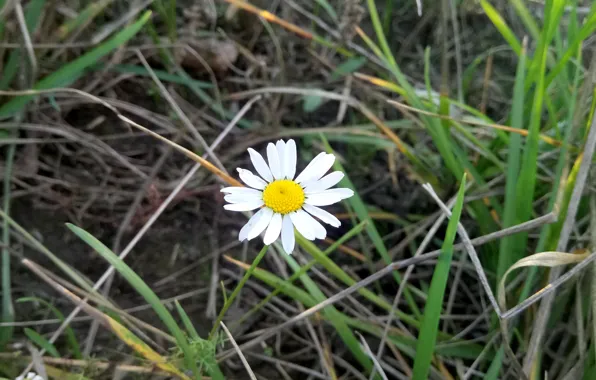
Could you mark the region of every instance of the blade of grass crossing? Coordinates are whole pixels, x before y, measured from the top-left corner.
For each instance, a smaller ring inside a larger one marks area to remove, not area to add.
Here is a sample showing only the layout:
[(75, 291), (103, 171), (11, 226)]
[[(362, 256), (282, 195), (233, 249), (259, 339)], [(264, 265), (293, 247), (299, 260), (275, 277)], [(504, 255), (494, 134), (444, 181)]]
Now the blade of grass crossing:
[[(39, 81), (33, 88), (37, 90), (68, 86), (80, 77), (84, 70), (115, 49), (121, 46), (138, 33), (145, 23), (149, 20), (152, 13), (148, 11), (137, 21), (126, 28), (104, 43), (73, 61)], [(0, 119), (4, 119), (13, 115), (24, 107), (33, 97), (32, 95), (17, 96), (0, 107)]]
[[(354, 190), (354, 196), (348, 199), (347, 201), (354, 210), (361, 221), (370, 220), (365, 229), (372, 242), (386, 264), (390, 264), (392, 260), (380, 234), (376, 228), (374, 223), (368, 214), (368, 210), (359, 195), (350, 179), (346, 174), (340, 182), (340, 185)], [(420, 317), (421, 315), (420, 311), (409, 289), (407, 287), (404, 291), (404, 297), (416, 317)], [(328, 153), (335, 153), (323, 135), (321, 137)], [(335, 160), (334, 166), (335, 170), (347, 173), (339, 161)], [(393, 271), (393, 275), (397, 283), (401, 283), (401, 277), (397, 271)]]
[(462, 179), (455, 204), (449, 222), (444, 242), (442, 246), (432, 278), (431, 283), (422, 321), (422, 325), (419, 333), (417, 347), (413, 370), (413, 380), (426, 380), (429, 373), (437, 338), (440, 317), (453, 254), (453, 245), (457, 231), (457, 227), (460, 219), (463, 207), (464, 193), (466, 179), (464, 174)]
[[(330, 273), (344, 283), (349, 286), (356, 284), (356, 281), (351, 277), (336, 264), (323, 252), (317, 248), (315, 244), (298, 234), (296, 236), (297, 241), (303, 249), (309, 253), (312, 257)], [(365, 288), (362, 288), (357, 291), (370, 301), (387, 310), (391, 310), (392, 308), (390, 303), (373, 292)], [(416, 319), (402, 312), (395, 311), (397, 315), (405, 322), (413, 326), (418, 327), (419, 325)]]
[(199, 376), (198, 369), (187, 339), (182, 331), (175, 321), (173, 317), (157, 296), (145, 282), (125, 263), (106, 246), (93, 236), (84, 230), (67, 222), (67, 227), (80, 238), (91, 247), (115, 268), (135, 289), (152, 307), (162, 321), (175, 338), (179, 347), (184, 354), (184, 361), (187, 367), (192, 370), (195, 375)]
[[(368, 221), (364, 221), (355, 226), (334, 243), (323, 252), (326, 256), (333, 252), (342, 244), (354, 236), (362, 231), (367, 222)], [(273, 291), (239, 319), (233, 323), (231, 327), (240, 326), (248, 317), (261, 308), (275, 296), (281, 292), (281, 289), (276, 287)], [(304, 265), (300, 271), (293, 274), (287, 281), (287, 282), (291, 284), (298, 278), (305, 273), (316, 264), (317, 260), (311, 260), (308, 264)]]
[[(374, 364), (362, 349), (359, 342), (350, 328), (340, 316), (342, 314), (333, 306), (328, 306), (322, 310), (322, 312), (335, 329), (348, 349), (356, 359), (364, 368), (369, 374), (372, 369)], [(325, 301), (326, 297), (313, 280), (305, 274), (299, 277), (304, 286), (312, 298), (318, 303)], [(283, 257), (294, 272), (300, 271), (301, 267), (291, 255), (282, 254)], [(374, 379), (381, 380), (378, 374)]]

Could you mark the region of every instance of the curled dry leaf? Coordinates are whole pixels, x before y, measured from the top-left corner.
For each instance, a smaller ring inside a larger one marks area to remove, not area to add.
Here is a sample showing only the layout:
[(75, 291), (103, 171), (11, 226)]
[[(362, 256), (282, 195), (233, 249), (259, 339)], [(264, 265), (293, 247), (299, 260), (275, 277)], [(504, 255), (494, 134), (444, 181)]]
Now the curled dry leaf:
[[(515, 269), (525, 267), (531, 266), (554, 267), (576, 263), (580, 262), (586, 258), (589, 254), (586, 252), (579, 254), (567, 253), (550, 251), (535, 254), (524, 258), (517, 262), (506, 271), (498, 286), (498, 298), (499, 306), (504, 310), (506, 310), (506, 305), (505, 282), (509, 273)], [(542, 288), (539, 292), (543, 290), (547, 288)]]

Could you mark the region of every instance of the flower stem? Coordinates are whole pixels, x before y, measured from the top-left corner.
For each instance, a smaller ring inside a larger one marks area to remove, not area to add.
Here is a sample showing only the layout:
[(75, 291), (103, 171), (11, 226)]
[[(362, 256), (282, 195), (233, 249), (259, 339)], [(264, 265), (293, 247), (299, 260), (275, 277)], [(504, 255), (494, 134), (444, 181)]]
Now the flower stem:
[(265, 245), (254, 260), (249, 268), (230, 296), (225, 302), (213, 326), (208, 339), (211, 340), (220, 325), (221, 320), (222, 321), (225, 314), (248, 279), (256, 267), (265, 255), (269, 247), (268, 245)]

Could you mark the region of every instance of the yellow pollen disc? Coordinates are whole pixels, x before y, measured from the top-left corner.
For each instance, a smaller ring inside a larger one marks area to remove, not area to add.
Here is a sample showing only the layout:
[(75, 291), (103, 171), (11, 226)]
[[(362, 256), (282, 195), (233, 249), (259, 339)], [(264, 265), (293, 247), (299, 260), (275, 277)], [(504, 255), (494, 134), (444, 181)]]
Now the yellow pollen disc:
[(277, 213), (286, 214), (299, 210), (304, 203), (305, 195), (301, 186), (290, 180), (277, 180), (271, 183), (263, 190), (263, 200), (266, 207), (268, 207)]

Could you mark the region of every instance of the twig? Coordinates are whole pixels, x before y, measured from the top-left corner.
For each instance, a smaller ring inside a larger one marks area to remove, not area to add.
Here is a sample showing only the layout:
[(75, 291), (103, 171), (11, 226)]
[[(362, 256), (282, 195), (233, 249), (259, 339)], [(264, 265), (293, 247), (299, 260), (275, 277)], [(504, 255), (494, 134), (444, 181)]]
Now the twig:
[(230, 340), (234, 348), (238, 354), (241, 360), (251, 379), (252, 380), (257, 380), (257, 379), (249, 365), (245, 357), (228, 329), (225, 325), (223, 321), (221, 322), (220, 323), (222, 328)]

